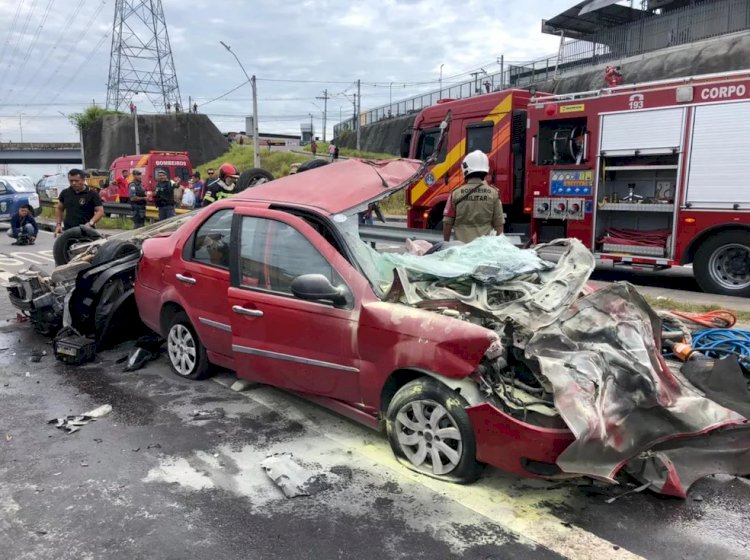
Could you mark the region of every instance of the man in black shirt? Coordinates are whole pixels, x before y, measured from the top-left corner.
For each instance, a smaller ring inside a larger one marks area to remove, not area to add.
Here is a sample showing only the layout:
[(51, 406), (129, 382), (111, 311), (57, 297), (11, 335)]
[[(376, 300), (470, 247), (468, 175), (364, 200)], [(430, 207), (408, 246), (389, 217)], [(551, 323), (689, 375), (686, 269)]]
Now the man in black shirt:
[(155, 188), (155, 204), (158, 210), (158, 217), (159, 221), (175, 216), (174, 185), (168, 179), (166, 171), (160, 169), (157, 173), (158, 182)]
[(103, 205), (99, 194), (85, 184), (83, 170), (73, 169), (68, 172), (69, 187), (63, 190), (59, 196), (59, 201), (56, 207), (56, 221), (55, 236), (59, 235), (63, 230), (78, 226), (87, 225), (92, 228), (104, 215)]

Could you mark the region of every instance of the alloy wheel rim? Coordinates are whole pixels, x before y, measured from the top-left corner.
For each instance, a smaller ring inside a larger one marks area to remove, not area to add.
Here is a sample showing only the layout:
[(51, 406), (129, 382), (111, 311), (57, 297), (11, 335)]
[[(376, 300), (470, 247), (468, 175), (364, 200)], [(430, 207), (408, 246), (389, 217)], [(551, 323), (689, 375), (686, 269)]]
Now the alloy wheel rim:
[(195, 341), (189, 329), (182, 324), (176, 324), (171, 329), (168, 336), (168, 351), (172, 365), (177, 372), (181, 375), (186, 376), (191, 374), (196, 364), (197, 354)]
[(723, 246), (717, 249), (711, 256), (709, 262), (709, 269), (712, 280), (722, 287), (729, 290), (738, 290), (750, 287), (750, 250), (744, 245), (736, 243), (732, 243)]
[(458, 466), (462, 455), (463, 444), (460, 431), (455, 421), (443, 406), (433, 400), (417, 400), (409, 403), (400, 409), (396, 417), (395, 425), (397, 440), (401, 449), (408, 460), (419, 470), (437, 476), (449, 474)]

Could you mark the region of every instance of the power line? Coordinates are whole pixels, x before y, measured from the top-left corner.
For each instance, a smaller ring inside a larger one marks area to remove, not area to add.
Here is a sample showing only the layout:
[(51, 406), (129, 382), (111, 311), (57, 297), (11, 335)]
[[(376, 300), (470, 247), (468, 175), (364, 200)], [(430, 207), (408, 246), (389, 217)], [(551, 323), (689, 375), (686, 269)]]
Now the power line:
[[(38, 40), (42, 30), (44, 27), (48, 18), (55, 0), (49, 0), (43, 14), (40, 23), (37, 27), (35, 32), (29, 44), (25, 54), (19, 66), (18, 75), (18, 81), (21, 78), (28, 62), (32, 52), (37, 45)], [(8, 94), (9, 99), (15, 88), (15, 83)]]
[(215, 101), (219, 100), (236, 91), (248, 83), (249, 83), (247, 79), (245, 81), (230, 90), (219, 96), (201, 104), (202, 107), (209, 104), (214, 102)]
[[(5, 42), (3, 46), (2, 52), (0, 52), (0, 68), (1, 68), (10, 44), (12, 38), (16, 28), (17, 23), (23, 4), (23, 0), (18, 0), (15, 13), (10, 28), (8, 28), (12, 31), (9, 31)], [(9, 64), (9, 69), (12, 62), (12, 60)]]
[(8, 82), (11, 74), (13, 65), (16, 60), (19, 47), (23, 41), (31, 19), (36, 8), (38, 0), (32, 0), (31, 6), (26, 15), (18, 40), (14, 43), (8, 64), (8, 70), (4, 78), (4, 82)]

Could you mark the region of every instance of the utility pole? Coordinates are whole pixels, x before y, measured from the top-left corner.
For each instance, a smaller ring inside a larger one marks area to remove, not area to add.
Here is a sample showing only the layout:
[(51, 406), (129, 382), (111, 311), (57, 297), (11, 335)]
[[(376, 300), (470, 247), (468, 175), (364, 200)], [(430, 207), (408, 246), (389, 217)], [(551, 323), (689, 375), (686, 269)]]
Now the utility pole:
[(20, 114), (19, 115), (19, 121), (20, 135), (21, 143), (25, 142), (24, 141), (23, 137), (22, 118), (25, 114), (26, 113), (22, 113)]
[(359, 78), (357, 81), (357, 97), (356, 130), (356, 149), (359, 151), (361, 148), (361, 125), (360, 121), (361, 105), (361, 81)]
[(134, 106), (133, 116), (134, 118), (134, 127), (135, 149), (135, 154), (140, 156), (140, 147), (139, 136), (138, 121), (137, 106)]
[(319, 96), (315, 98), (324, 100), (323, 123), (323, 130), (322, 141), (326, 143), (327, 113), (327, 100), (331, 97), (327, 94), (327, 88), (323, 93), (322, 97)]
[(219, 41), (221, 45), (225, 47), (226, 50), (230, 52), (237, 62), (246, 78), (251, 84), (252, 89), (253, 121), (254, 160), (254, 167), (260, 167), (259, 148), (259, 143), (257, 111), (257, 95), (256, 76), (254, 75), (250, 77), (239, 59), (230, 46), (222, 41)]

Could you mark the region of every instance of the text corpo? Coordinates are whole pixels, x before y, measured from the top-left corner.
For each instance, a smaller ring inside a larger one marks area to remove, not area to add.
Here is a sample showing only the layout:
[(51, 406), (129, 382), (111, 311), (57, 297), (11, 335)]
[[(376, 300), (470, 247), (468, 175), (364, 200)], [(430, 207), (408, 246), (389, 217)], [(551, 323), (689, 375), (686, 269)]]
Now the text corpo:
[(747, 91), (745, 85), (742, 84), (738, 85), (734, 85), (711, 87), (706, 88), (702, 90), (700, 96), (702, 100), (721, 99), (737, 97), (743, 97)]

